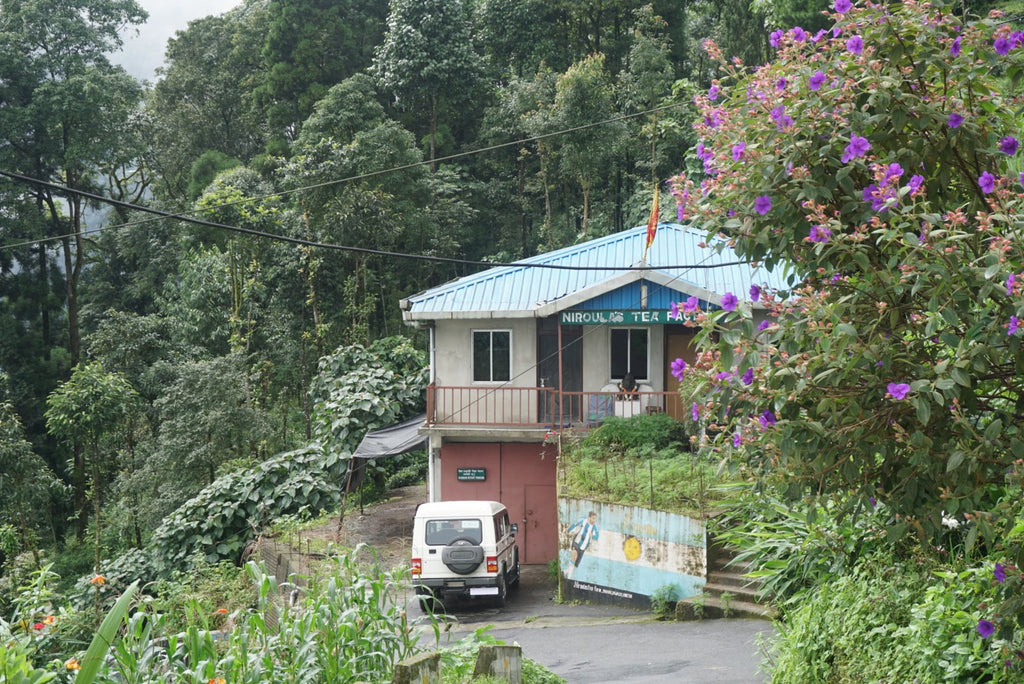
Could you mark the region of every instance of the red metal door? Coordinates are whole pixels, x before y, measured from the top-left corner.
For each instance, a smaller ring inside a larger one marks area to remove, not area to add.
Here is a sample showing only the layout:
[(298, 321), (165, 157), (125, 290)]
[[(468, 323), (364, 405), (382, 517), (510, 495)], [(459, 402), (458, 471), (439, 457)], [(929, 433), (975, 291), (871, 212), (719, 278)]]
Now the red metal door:
[(524, 522), (520, 523), (520, 528), (526, 530), (523, 543), (520, 548), (523, 553), (522, 563), (542, 564), (554, 559), (557, 553), (557, 506), (555, 485), (525, 485)]

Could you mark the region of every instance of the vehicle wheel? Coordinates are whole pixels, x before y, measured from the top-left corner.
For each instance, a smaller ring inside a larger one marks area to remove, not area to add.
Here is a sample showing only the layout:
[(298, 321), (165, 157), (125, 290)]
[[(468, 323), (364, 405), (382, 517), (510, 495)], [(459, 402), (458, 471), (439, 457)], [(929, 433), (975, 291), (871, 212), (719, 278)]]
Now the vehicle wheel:
[(503, 572), (498, 575), (497, 581), (498, 587), (498, 594), (495, 600), (495, 603), (498, 608), (504, 608), (507, 602), (508, 592), (508, 586), (505, 573)]
[(462, 575), (470, 574), (477, 569), (484, 559), (483, 549), (472, 540), (464, 538), (458, 538), (442, 549), (442, 561), (448, 569), (457, 574)]
[(518, 556), (518, 550), (515, 548), (513, 555), (512, 577), (509, 583), (509, 587), (514, 590), (520, 586), (521, 574), (521, 568)]

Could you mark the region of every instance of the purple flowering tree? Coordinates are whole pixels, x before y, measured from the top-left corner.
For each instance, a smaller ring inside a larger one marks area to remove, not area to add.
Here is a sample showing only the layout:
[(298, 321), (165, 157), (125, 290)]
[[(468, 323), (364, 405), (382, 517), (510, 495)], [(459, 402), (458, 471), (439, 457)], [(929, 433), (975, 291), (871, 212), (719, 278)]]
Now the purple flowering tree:
[[(1024, 353), (1016, 323), (1024, 313), (1024, 176), (1016, 173), (1019, 96), (1002, 90), (1001, 75), (1017, 75), (1024, 60), (1021, 36), (997, 15), (971, 23), (919, 1), (901, 3), (835, 2), (831, 28), (814, 34), (793, 29), (772, 35), (777, 59), (758, 70), (724, 62), (716, 99), (696, 98), (706, 174), (673, 179), (682, 215), (711, 234), (726, 235), (745, 259), (790, 269), (792, 288), (784, 293), (758, 292), (772, 308), (773, 325), (756, 325), (745, 306), (710, 314), (701, 333), (711, 367), (703, 409), (718, 418), (715, 433), (724, 443), (740, 433), (747, 463), (787, 480), (790, 492), (855, 492), (859, 501), (882, 500), (894, 512), (893, 539), (911, 531), (924, 540), (940, 536), (942, 512), (974, 519), (983, 538), (994, 540), (1019, 506), (1008, 482), (1024, 464)], [(715, 379), (731, 372), (736, 382)]]

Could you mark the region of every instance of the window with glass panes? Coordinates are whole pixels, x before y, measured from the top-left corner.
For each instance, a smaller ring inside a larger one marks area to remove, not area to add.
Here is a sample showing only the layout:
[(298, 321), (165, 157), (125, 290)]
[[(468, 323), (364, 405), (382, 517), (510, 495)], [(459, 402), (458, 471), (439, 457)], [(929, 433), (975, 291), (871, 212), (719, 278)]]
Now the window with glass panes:
[(508, 381), (511, 377), (511, 330), (479, 330), (473, 332), (473, 381), (478, 382), (487, 382)]
[(612, 328), (610, 332), (610, 377), (614, 380), (622, 380), (628, 372), (638, 381), (648, 379), (648, 362), (649, 330), (642, 328)]

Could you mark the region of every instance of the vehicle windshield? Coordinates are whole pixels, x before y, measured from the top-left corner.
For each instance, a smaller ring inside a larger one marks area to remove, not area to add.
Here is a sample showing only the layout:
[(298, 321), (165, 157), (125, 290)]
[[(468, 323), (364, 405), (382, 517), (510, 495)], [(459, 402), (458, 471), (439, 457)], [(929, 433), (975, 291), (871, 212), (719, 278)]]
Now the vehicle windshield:
[(482, 544), (482, 524), (480, 519), (438, 519), (426, 521), (425, 540), (427, 545), (436, 546), (445, 546), (457, 539), (466, 539), (475, 544)]

